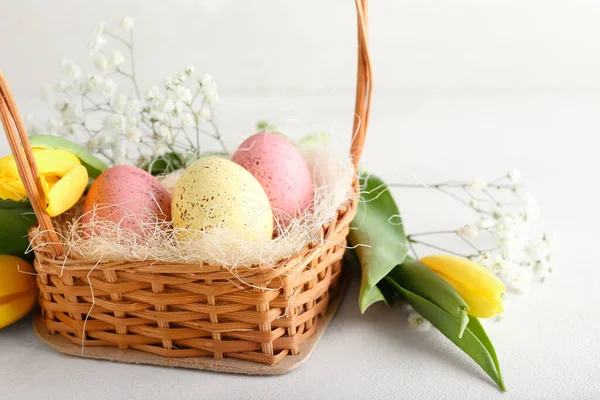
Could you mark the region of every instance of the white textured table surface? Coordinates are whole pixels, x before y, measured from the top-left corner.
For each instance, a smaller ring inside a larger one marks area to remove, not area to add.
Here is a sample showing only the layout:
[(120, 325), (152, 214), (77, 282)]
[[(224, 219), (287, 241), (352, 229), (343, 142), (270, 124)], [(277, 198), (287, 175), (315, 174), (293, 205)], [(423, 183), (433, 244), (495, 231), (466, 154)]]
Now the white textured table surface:
[[(311, 359), (296, 371), (281, 377), (251, 377), (110, 363), (63, 356), (46, 347), (35, 338), (30, 317), (0, 332), (0, 397), (4, 399), (268, 399), (449, 398), (474, 399), (491, 398), (514, 399), (592, 399), (600, 397), (600, 314), (597, 297), (600, 269), (598, 265), (598, 191), (600, 112), (600, 95), (553, 93), (534, 94), (498, 93), (468, 95), (402, 94), (375, 97), (371, 128), (363, 164), (389, 180), (411, 182), (413, 175), (428, 181), (477, 176), (494, 177), (514, 166), (520, 167), (531, 192), (539, 199), (542, 212), (541, 228), (556, 233), (556, 270), (546, 284), (535, 284), (524, 296), (511, 296), (503, 322), (485, 323), (498, 352), (509, 392), (502, 395), (478, 367), (434, 330), (424, 333), (411, 330), (401, 309), (375, 305), (363, 316), (357, 310), (358, 278), (354, 282), (340, 310)], [(316, 99), (304, 97), (231, 97), (223, 96), (220, 126), (238, 139), (249, 133), (255, 120), (266, 118), (296, 133), (319, 127), (331, 131), (341, 143), (350, 129), (351, 95)], [(406, 218), (408, 231), (436, 228), (442, 223), (466, 220), (423, 191), (394, 192)], [(41, 112), (43, 104), (18, 97), (22, 112)], [(2, 140), (2, 155), (7, 151)]]

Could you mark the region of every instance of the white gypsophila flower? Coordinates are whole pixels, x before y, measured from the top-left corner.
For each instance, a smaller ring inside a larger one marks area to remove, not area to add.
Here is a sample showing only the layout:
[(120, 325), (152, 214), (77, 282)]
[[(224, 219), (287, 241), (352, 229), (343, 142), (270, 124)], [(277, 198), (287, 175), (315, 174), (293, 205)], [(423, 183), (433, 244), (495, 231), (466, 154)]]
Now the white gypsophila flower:
[(164, 122), (167, 118), (166, 114), (157, 110), (153, 108), (153, 109), (150, 110), (149, 114), (151, 121), (158, 122)]
[(509, 215), (503, 215), (499, 220), (496, 226), (497, 229), (501, 231), (507, 232), (511, 231), (515, 228), (516, 224), (515, 219), (513, 216)]
[[(124, 133), (126, 128), (127, 122), (126, 118), (122, 115), (115, 114), (111, 114), (104, 118), (103, 124), (104, 128), (109, 132), (117, 136), (117, 137)], [(109, 140), (109, 142), (113, 142), (114, 140)]]
[(60, 82), (54, 86), (54, 92), (58, 94), (64, 93), (65, 92), (70, 88), (70, 84), (69, 83), (65, 81), (62, 81)]
[(475, 177), (469, 180), (466, 185), (466, 188), (472, 190), (477, 191), (486, 189), (488, 186), (488, 182), (483, 179)]
[(165, 141), (170, 141), (173, 139), (173, 135), (171, 129), (168, 127), (164, 125), (163, 125), (159, 127), (158, 133), (159, 137)]
[(191, 99), (192, 99), (192, 95), (191, 91), (186, 87), (180, 86), (176, 88), (175, 93), (176, 98), (180, 101), (184, 103), (190, 103)]
[(127, 96), (123, 94), (114, 97), (111, 103), (112, 108), (115, 113), (120, 114), (124, 114), (126, 106), (129, 100)]
[(48, 84), (44, 84), (41, 90), (41, 96), (43, 100), (47, 102), (52, 100), (53, 94), (52, 87)]
[(546, 256), (546, 249), (541, 242), (531, 241), (524, 246), (524, 253), (530, 260), (534, 262), (539, 260)]
[(90, 55), (94, 55), (98, 53), (104, 46), (107, 42), (107, 40), (102, 35), (98, 34), (93, 39), (89, 41), (88, 46), (89, 53)]
[(431, 327), (431, 325), (429, 321), (428, 321), (415, 311), (411, 311), (409, 314), (408, 319), (409, 325), (410, 327), (419, 331), (428, 331)]
[(61, 114), (63, 121), (66, 124), (75, 123), (80, 123), (83, 119), (83, 111), (80, 104), (76, 103), (67, 103)]
[(200, 93), (202, 93), (206, 100), (210, 104), (215, 104), (220, 100), (217, 91), (217, 87), (216, 83), (211, 75), (205, 74), (199, 82), (200, 86)]
[(517, 168), (513, 168), (507, 175), (510, 180), (515, 183), (519, 183), (520, 182), (522, 178), (522, 174), (520, 170)]
[(111, 146), (113, 159), (115, 165), (121, 165), (128, 164), (129, 162), (127, 156), (127, 151), (125, 147), (118, 141)]
[(101, 95), (105, 97), (110, 99), (115, 93), (117, 89), (117, 85), (116, 84), (113, 80), (109, 79), (105, 79), (98, 85), (98, 89)]
[(482, 215), (477, 223), (477, 227), (481, 230), (486, 230), (492, 228), (495, 224), (494, 220), (491, 217), (486, 215)]
[(526, 292), (530, 285), (531, 279), (530, 274), (525, 270), (515, 265), (514, 269), (506, 273), (503, 280), (510, 291), (514, 293), (522, 294)]
[(124, 17), (123, 17), (120, 23), (120, 26), (125, 29), (129, 30), (133, 28), (134, 24), (134, 20), (132, 17), (126, 16)]
[(474, 208), (478, 208), (479, 206), (479, 201), (475, 199), (471, 199), (469, 202), (469, 205)]
[(539, 260), (533, 264), (533, 271), (536, 277), (537, 278), (541, 280), (545, 280), (549, 275), (551, 272), (551, 266), (549, 262), (545, 260)]
[(97, 68), (102, 71), (104, 71), (108, 69), (109, 67), (109, 61), (104, 55), (100, 55), (94, 59), (94, 63)]
[(164, 143), (156, 142), (152, 147), (152, 156), (156, 158), (156, 157), (160, 157), (164, 155), (168, 150), (168, 148)]
[(211, 118), (211, 111), (209, 107), (202, 107), (202, 108), (196, 111), (195, 113), (198, 120), (200, 122), (208, 120)]
[(122, 53), (118, 51), (113, 51), (113, 52), (108, 60), (108, 66), (109, 68), (113, 68), (117, 67), (124, 62), (124, 57)]
[(48, 134), (55, 135), (57, 134), (61, 126), (60, 122), (53, 118), (54, 117), (49, 117), (46, 123), (45, 127)]
[(545, 231), (542, 235), (542, 241), (545, 242), (548, 247), (552, 245), (554, 238), (552, 235), (546, 232)]
[(458, 233), (463, 236), (471, 238), (475, 238), (479, 236), (479, 232), (477, 227), (473, 225), (467, 224), (458, 229)]
[(103, 78), (103, 77), (97, 74), (90, 74), (81, 85), (80, 87), (80, 91), (83, 95), (84, 94), (91, 92), (97, 89), (98, 85), (102, 82)]
[(89, 139), (86, 144), (86, 146), (91, 152), (95, 152), (101, 149), (104, 143), (103, 137), (99, 135)]
[(152, 86), (147, 92), (145, 97), (147, 101), (153, 100), (160, 96), (160, 92), (157, 86)]
[(174, 101), (175, 106), (172, 112), (173, 115), (179, 117), (183, 112), (185, 106), (182, 102), (178, 101)]
[(33, 118), (29, 118), (26, 122), (26, 128), (29, 135), (35, 135), (42, 134), (43, 132), (42, 128), (36, 122)]
[(195, 69), (196, 68), (192, 65), (188, 65), (185, 69), (185, 74), (189, 76), (191, 76), (193, 73)]
[(171, 97), (171, 96), (168, 94), (161, 98), (157, 98), (154, 103), (154, 105), (156, 110), (162, 113), (171, 113), (175, 108), (175, 103)]
[(96, 36), (103, 35), (105, 32), (106, 23), (104, 21), (100, 21), (95, 25), (94, 30), (94, 35)]
[(507, 212), (507, 211), (504, 207), (500, 206), (495, 206), (492, 213), (493, 218), (497, 220), (502, 218)]
[(206, 101), (210, 104), (215, 104), (219, 102), (220, 101), (220, 97), (216, 91), (214, 90), (205, 94)]
[(65, 100), (64, 99), (60, 99), (55, 102), (55, 109), (60, 112), (63, 113), (61, 112), (65, 111), (68, 106), (69, 103)]
[(216, 84), (213, 77), (209, 74), (205, 74), (198, 82), (201, 87), (201, 91), (209, 91), (214, 89), (216, 85)]
[(140, 130), (137, 127), (133, 126), (128, 126), (126, 132), (125, 131), (125, 136), (129, 141), (133, 143), (138, 144), (140, 143), (142, 138), (142, 134)]
[(194, 123), (194, 117), (189, 113), (185, 112), (180, 114), (179, 118), (181, 126), (186, 127), (192, 126)]
[(61, 62), (62, 72), (65, 76), (71, 79), (76, 80), (81, 76), (81, 68), (72, 60), (67, 58), (63, 58)]
[(141, 108), (141, 102), (137, 100), (133, 99), (129, 99), (129, 100), (126, 104), (124, 110), (124, 114), (128, 116), (135, 116), (140, 112)]

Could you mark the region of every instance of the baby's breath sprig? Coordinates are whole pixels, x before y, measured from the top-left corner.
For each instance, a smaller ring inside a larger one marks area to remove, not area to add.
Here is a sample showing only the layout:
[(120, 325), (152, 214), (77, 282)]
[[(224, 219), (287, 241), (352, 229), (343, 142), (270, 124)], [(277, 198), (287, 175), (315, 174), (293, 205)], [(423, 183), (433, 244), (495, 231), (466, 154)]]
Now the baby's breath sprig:
[[(475, 220), (456, 229), (413, 233), (407, 236), (413, 255), (418, 258), (417, 250), (419, 246), (469, 258), (485, 266), (493, 272), (513, 291), (523, 292), (533, 277), (543, 282), (552, 271), (551, 262), (551, 236), (545, 233), (533, 238), (530, 232), (531, 223), (537, 220), (540, 214), (536, 199), (525, 191), (521, 183), (521, 172), (516, 168), (508, 173), (492, 181), (476, 178), (466, 181), (448, 181), (432, 184), (390, 184), (389, 187), (402, 188), (417, 188), (434, 190), (463, 205), (472, 210), (475, 215)], [(436, 244), (434, 236), (457, 237), (464, 245), (464, 251)]]
[[(41, 96), (44, 100), (53, 102), (59, 114), (59, 118), (51, 117), (43, 124), (36, 124), (34, 120), (30, 121), (30, 133), (64, 136), (86, 145), (89, 150), (103, 157), (115, 165), (131, 163), (150, 168), (159, 160), (170, 165), (174, 169), (196, 159), (203, 148), (202, 137), (208, 137), (218, 145), (221, 151), (227, 152), (223, 139), (213, 116), (213, 107), (219, 100), (216, 83), (209, 74), (198, 78), (194, 77), (194, 66), (189, 66), (175, 76), (166, 78), (161, 88), (153, 85), (144, 95), (137, 80), (134, 52), (133, 18), (123, 17), (119, 31), (110, 31), (102, 21), (95, 27), (93, 39), (87, 45), (97, 72), (84, 75), (80, 66), (66, 57), (61, 63), (63, 80), (55, 85), (44, 85)], [(134, 96), (118, 92), (117, 77), (130, 82)], [(124, 48), (128, 54), (130, 62), (126, 66), (126, 58), (120, 50), (107, 50), (109, 40)]]

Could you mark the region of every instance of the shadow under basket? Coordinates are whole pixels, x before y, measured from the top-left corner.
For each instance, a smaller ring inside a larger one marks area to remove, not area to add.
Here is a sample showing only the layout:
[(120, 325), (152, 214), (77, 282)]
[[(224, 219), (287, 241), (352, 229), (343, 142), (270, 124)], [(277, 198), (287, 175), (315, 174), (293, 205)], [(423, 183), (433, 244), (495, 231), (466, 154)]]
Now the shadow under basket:
[[(30, 238), (34, 247), (40, 309), (35, 321), (35, 332), (41, 340), (61, 352), (77, 356), (117, 361), (249, 374), (270, 375), (284, 373), (295, 368), (309, 356), (340, 303), (347, 284), (340, 278), (349, 224), (355, 213), (357, 201), (353, 201), (339, 210), (337, 220), (322, 228), (322, 239), (319, 244), (306, 246), (301, 253), (273, 268), (255, 267), (237, 272), (239, 280), (220, 266), (144, 262), (98, 263), (52, 256), (49, 244), (37, 243), (39, 227), (31, 228)], [(258, 364), (273, 366), (266, 368)]]
[[(338, 209), (337, 217), (320, 229), (318, 238), (295, 254), (274, 266), (256, 265), (249, 268), (226, 268), (222, 266), (144, 261), (135, 262), (81, 259), (65, 250), (52, 221), (46, 211), (46, 200), (32, 149), (22, 120), (5, 78), (0, 71), (0, 116), (18, 171), (39, 224), (30, 230), (29, 236), (35, 255), (40, 310), (35, 320), (35, 330), (41, 340), (61, 352), (72, 355), (131, 363), (139, 363), (251, 374), (280, 374), (293, 369), (308, 357), (339, 304), (345, 288), (340, 279), (347, 235), (359, 201), (357, 178), (353, 182), (351, 199)], [(370, 111), (372, 80), (367, 40), (367, 17), (366, 0), (355, 0), (358, 19), (358, 53), (356, 97), (350, 156), (357, 172), (365, 140)]]

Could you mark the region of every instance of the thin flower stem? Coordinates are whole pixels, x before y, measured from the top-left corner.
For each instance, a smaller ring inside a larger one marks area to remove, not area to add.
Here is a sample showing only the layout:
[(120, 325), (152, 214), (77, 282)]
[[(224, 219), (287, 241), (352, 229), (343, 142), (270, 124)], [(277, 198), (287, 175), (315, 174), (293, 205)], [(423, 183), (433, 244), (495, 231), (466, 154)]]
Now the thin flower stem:
[(131, 75), (133, 83), (138, 100), (142, 100), (136, 77), (135, 60), (133, 46), (133, 29), (130, 29), (130, 46), (129, 46), (131, 61)]
[(451, 250), (444, 248), (425, 242), (418, 240), (412, 239), (408, 239), (409, 243), (413, 243), (422, 245), (428, 247), (441, 251), (461, 257), (465, 257), (465, 255), (460, 253), (455, 252)]
[(484, 188), (483, 193), (491, 199), (496, 205), (500, 205), (502, 203), (496, 199), (489, 190), (485, 189)]
[(413, 237), (430, 235), (447, 234), (454, 234), (458, 232), (455, 230), (446, 230), (444, 231), (437, 231), (425, 232), (413, 234), (408, 235), (407, 237), (409, 238)]
[[(222, 148), (222, 149), (225, 153), (229, 153), (228, 152), (227, 148), (223, 141), (221, 136), (217, 125), (213, 119), (211, 117), (210, 122), (217, 135), (216, 138), (220, 144)], [(212, 114), (212, 109), (211, 111), (211, 116)]]
[(481, 254), (481, 251), (470, 241), (462, 235), (460, 233), (456, 232), (456, 235), (461, 239), (473, 249), (479, 253), (477, 254)]
[(437, 190), (448, 195), (448, 196), (462, 204), (474, 210), (479, 213), (490, 215), (492, 214), (491, 212), (481, 209), (472, 205), (468, 202), (451, 192), (441, 187), (433, 187)]
[(119, 41), (127, 47), (131, 49), (133, 44), (128, 42), (120, 36), (105, 30), (104, 33), (105, 34)]
[(419, 259), (419, 257), (414, 247), (412, 242), (408, 240), (409, 246), (413, 254), (416, 259)]

